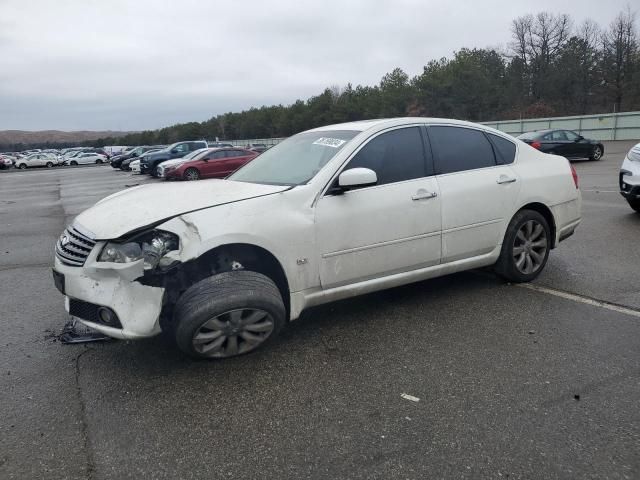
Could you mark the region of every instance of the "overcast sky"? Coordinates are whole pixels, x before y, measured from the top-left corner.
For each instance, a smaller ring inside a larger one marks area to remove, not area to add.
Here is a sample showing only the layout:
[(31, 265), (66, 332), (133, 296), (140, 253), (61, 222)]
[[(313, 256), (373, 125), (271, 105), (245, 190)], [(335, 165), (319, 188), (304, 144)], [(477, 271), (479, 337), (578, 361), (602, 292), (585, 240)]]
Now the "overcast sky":
[(414, 77), (429, 60), (446, 56), (463, 47), (493, 47), (506, 49), (510, 39), (510, 23), (515, 17), (544, 10), (570, 14), (577, 23), (589, 17), (605, 27), (629, 0), (538, 0), (534, 1), (508, 0), (455, 1), (449, 0), (228, 0), (0, 0), (0, 129), (133, 130), (156, 128), (186, 121), (201, 121), (221, 113), (277, 103), (287, 104), (320, 93), (327, 85), (376, 84), (385, 73), (398, 66)]

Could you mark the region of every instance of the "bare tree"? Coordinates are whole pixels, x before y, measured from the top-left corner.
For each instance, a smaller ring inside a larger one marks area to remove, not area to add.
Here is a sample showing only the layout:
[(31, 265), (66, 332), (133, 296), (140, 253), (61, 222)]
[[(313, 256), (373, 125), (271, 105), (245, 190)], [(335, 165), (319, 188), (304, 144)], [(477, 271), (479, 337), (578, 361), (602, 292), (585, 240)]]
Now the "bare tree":
[(603, 53), (604, 81), (614, 99), (614, 111), (620, 111), (623, 107), (623, 99), (627, 90), (631, 86), (635, 60), (638, 50), (638, 42), (635, 24), (636, 14), (628, 6), (626, 10), (622, 12), (613, 20), (608, 29), (602, 36)]
[(536, 15), (528, 15), (515, 19), (512, 24), (512, 33), (513, 37), (512, 48), (516, 56), (520, 58), (525, 66), (528, 76), (529, 95), (533, 100), (537, 100), (545, 96), (546, 91), (550, 83), (548, 77), (550, 67), (569, 38), (572, 30), (572, 22), (569, 16), (565, 14), (554, 15), (548, 12), (541, 12)]

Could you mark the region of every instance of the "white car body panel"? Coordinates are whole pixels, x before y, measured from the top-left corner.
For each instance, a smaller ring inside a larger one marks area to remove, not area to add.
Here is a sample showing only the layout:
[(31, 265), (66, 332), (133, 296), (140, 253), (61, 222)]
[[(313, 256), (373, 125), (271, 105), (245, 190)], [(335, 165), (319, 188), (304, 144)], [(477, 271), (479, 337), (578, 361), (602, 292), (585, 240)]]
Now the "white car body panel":
[(96, 154), (86, 155), (83, 152), (77, 155), (67, 159), (66, 163), (71, 164), (71, 162), (75, 162), (79, 165), (93, 164), (97, 163), (98, 160), (104, 163), (108, 160), (106, 156), (100, 154)]
[[(142, 185), (118, 192), (99, 201), (92, 207), (81, 213), (76, 219), (79, 224), (94, 235), (96, 239), (108, 239), (117, 238), (133, 230), (182, 213), (246, 199), (283, 190), (288, 187), (261, 185), (226, 181), (214, 179), (195, 183), (167, 183)], [(127, 215), (121, 215), (124, 210)]]
[(137, 160), (132, 160), (134, 161), (130, 162), (129, 167), (133, 173), (134, 174), (141, 174), (140, 161), (139, 159)]
[[(640, 202), (640, 193), (638, 189), (640, 185), (640, 142), (630, 149), (621, 166), (620, 175), (620, 191), (624, 198), (631, 204), (631, 202)], [(637, 210), (637, 206), (633, 208)]]
[[(180, 249), (169, 254), (170, 258), (183, 262), (195, 259), (215, 248), (230, 244), (247, 244), (262, 248), (272, 254), (283, 268), (288, 284), (291, 321), (310, 306), (459, 271), (493, 264), (498, 257), (507, 225), (515, 213), (525, 205), (539, 203), (549, 208), (554, 216), (555, 246), (561, 237), (572, 233), (580, 220), (580, 191), (575, 187), (568, 161), (561, 157), (544, 154), (503, 133), (483, 126), (450, 120), (411, 118), (360, 122), (319, 128), (315, 130), (361, 130), (306, 184), (293, 187), (254, 184), (223, 180), (145, 185), (111, 195), (79, 215), (74, 224), (100, 241), (121, 238), (130, 232), (151, 227), (172, 232), (180, 237)], [(480, 129), (509, 139), (517, 145), (516, 160), (513, 164), (368, 187), (334, 196), (324, 195), (332, 179), (337, 177), (353, 154), (370, 138), (387, 129), (418, 124), (448, 124)], [(158, 297), (163, 295), (163, 288), (144, 286), (135, 280), (141, 266), (94, 261), (103, 242), (98, 243), (84, 267), (69, 267), (57, 261), (56, 268), (70, 278), (71, 292), (99, 305), (118, 306), (124, 328), (116, 334), (129, 339), (158, 332)], [(122, 291), (124, 284), (135, 285), (135, 300)], [(113, 329), (92, 324), (97, 329), (115, 337)], [(88, 284), (100, 284), (104, 281), (106, 286), (95, 288)], [(506, 178), (516, 181), (499, 183)]]

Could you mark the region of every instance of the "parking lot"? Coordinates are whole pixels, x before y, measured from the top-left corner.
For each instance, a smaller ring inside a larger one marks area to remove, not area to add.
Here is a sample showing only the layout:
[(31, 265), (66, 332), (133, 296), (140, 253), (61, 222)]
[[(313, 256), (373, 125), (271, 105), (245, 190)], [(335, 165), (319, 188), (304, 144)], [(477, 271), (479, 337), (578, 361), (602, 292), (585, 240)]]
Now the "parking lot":
[(601, 162), (575, 161), (583, 196), (583, 222), (574, 235), (552, 252), (546, 269), (533, 285), (509, 286), (488, 272), (466, 272), (311, 309), (291, 324), (272, 346), (242, 357), (218, 362), (194, 361), (182, 355), (163, 336), (138, 342), (116, 341), (73, 346), (60, 344), (55, 337), (69, 317), (51, 278), (54, 243), (65, 226), (81, 211), (114, 191), (154, 180), (101, 166), (0, 173), (0, 268), (2, 337), (0, 352), (0, 478), (333, 478), (594, 478), (631, 479), (640, 477), (640, 251), (637, 247), (640, 218), (618, 193), (618, 171), (625, 153), (634, 142), (608, 142)]

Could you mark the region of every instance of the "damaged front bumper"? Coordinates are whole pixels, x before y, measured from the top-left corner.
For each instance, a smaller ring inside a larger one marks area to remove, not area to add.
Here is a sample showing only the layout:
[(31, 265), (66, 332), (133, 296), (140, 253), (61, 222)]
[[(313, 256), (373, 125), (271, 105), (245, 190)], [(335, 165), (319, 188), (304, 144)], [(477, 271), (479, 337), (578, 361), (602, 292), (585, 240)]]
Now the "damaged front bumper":
[[(154, 336), (160, 332), (159, 319), (163, 303), (164, 288), (144, 285), (134, 279), (142, 276), (142, 261), (116, 265), (97, 262), (95, 257), (101, 248), (95, 248), (83, 267), (65, 265), (56, 256), (54, 268), (54, 277), (56, 285), (65, 296), (65, 309), (84, 324), (109, 336), (120, 339), (134, 339)], [(110, 326), (101, 321), (100, 309), (105, 312), (110, 311), (116, 315), (115, 320), (111, 318)]]

